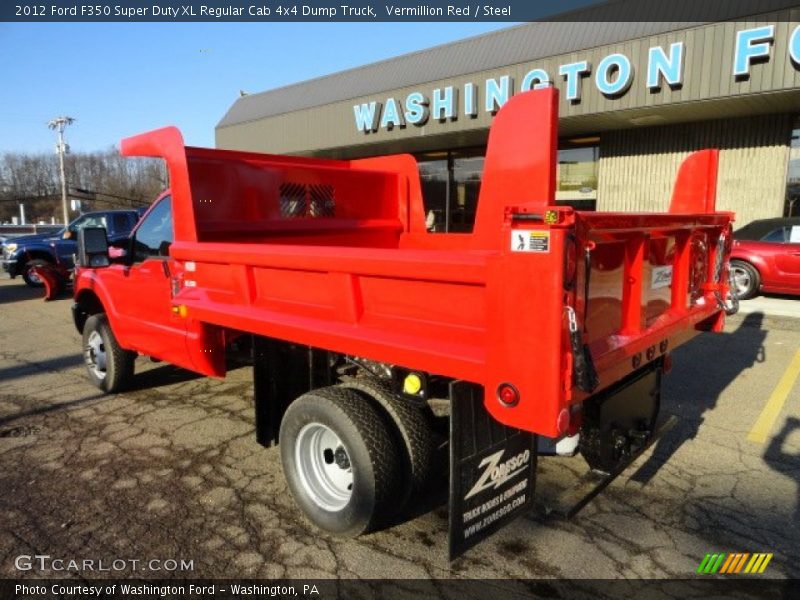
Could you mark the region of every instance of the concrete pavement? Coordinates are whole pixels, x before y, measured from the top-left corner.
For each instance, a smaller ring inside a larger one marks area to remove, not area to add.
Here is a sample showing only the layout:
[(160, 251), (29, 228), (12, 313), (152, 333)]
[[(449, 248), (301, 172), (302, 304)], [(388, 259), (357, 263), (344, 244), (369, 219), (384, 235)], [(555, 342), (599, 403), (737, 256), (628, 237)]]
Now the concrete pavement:
[[(136, 390), (104, 397), (88, 383), (81, 362), (79, 337), (70, 320), (68, 299), (48, 303), (17, 281), (0, 280), (0, 491), (0, 578), (21, 576), (14, 562), (19, 555), (44, 554), (62, 558), (131, 559), (146, 561), (113, 576), (168, 577), (547, 578), (692, 577), (706, 552), (774, 552), (765, 577), (800, 577), (800, 383), (792, 381), (764, 444), (748, 441), (748, 435), (783, 380), (800, 347), (800, 321), (753, 312), (730, 319), (725, 334), (704, 334), (674, 353), (674, 370), (667, 378), (661, 413), (677, 415), (677, 426), (572, 520), (546, 515), (547, 502), (587, 470), (581, 458), (542, 458), (537, 485), (539, 508), (451, 564), (447, 564), (446, 507), (432, 498), (430, 505), (417, 507), (418, 516), (387, 530), (355, 540), (335, 539), (310, 528), (296, 509), (284, 483), (277, 449), (262, 449), (254, 441), (250, 368), (237, 368), (223, 381), (199, 378), (177, 369), (138, 358)], [(191, 570), (142, 570), (151, 559), (192, 561)], [(109, 575), (84, 571), (86, 578)]]

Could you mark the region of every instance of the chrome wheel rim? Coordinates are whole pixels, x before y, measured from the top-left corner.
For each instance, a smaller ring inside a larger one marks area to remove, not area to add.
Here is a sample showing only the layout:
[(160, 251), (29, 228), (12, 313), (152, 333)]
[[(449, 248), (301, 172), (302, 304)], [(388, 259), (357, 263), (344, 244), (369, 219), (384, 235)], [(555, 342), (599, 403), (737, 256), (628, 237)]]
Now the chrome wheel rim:
[(42, 280), (41, 279), (36, 272), (34, 267), (27, 268), (27, 276), (30, 281), (35, 284), (41, 284)]
[(737, 296), (740, 296), (748, 292), (752, 283), (750, 275), (744, 267), (732, 266), (731, 269), (732, 278)]
[(94, 375), (100, 379), (104, 379), (107, 373), (107, 355), (102, 337), (97, 331), (93, 331), (89, 336), (84, 351), (84, 357), (87, 367), (91, 370)]
[(352, 495), (353, 483), (353, 473), (348, 452), (336, 433), (328, 427), (320, 423), (309, 423), (300, 430), (295, 445), (295, 462), (300, 482), (306, 495), (320, 508), (332, 512), (342, 510), (349, 502)]

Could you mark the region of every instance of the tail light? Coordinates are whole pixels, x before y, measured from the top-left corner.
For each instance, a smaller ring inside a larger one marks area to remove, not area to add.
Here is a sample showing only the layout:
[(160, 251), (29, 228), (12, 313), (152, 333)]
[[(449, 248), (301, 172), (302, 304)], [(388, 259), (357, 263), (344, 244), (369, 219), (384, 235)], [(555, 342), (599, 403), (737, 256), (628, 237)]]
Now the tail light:
[(518, 390), (510, 383), (504, 383), (498, 386), (497, 393), (498, 400), (505, 406), (510, 407), (514, 406), (518, 403), (520, 398)]
[(569, 418), (569, 423), (566, 431), (566, 435), (571, 436), (578, 434), (582, 426), (583, 418), (582, 405), (578, 404), (572, 406)]

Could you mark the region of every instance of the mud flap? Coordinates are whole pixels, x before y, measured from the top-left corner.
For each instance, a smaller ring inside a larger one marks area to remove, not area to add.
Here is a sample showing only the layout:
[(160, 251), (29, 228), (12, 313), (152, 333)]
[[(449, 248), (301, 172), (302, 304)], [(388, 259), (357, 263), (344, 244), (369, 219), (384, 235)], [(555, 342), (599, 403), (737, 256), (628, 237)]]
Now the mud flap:
[(490, 416), (484, 407), (482, 387), (468, 382), (456, 381), (451, 384), (449, 524), (449, 559), (453, 560), (531, 508), (533, 503), (537, 460), (535, 435), (502, 425)]
[(288, 406), (299, 396), (315, 388), (332, 385), (328, 352), (306, 346), (296, 345), (263, 336), (252, 335), (252, 346), (256, 438), (258, 443), (266, 447), (277, 446), (281, 421)]

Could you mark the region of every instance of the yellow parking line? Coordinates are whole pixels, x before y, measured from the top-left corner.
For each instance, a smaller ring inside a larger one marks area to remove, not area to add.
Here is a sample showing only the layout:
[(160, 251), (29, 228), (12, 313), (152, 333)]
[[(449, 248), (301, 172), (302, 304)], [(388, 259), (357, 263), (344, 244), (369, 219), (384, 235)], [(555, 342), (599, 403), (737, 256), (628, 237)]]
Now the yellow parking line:
[(795, 382), (800, 374), (800, 349), (795, 355), (773, 391), (760, 415), (747, 437), (748, 441), (765, 444), (773, 426), (782, 409), (785, 402)]

